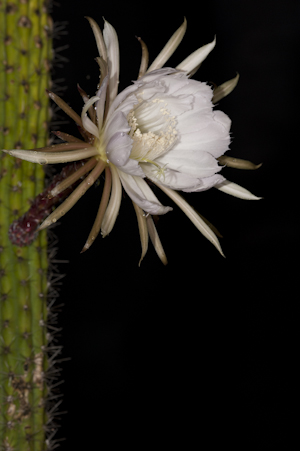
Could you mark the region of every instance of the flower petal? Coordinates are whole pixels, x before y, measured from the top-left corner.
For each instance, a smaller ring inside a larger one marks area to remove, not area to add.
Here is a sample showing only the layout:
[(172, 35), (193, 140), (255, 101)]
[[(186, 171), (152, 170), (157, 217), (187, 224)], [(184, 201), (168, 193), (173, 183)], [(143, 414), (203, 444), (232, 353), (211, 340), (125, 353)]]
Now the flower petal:
[(99, 99), (96, 103), (96, 111), (98, 123), (98, 128), (100, 134), (102, 128), (103, 122), (104, 111), (106, 98), (106, 94), (109, 80), (108, 75), (106, 75), (96, 95)]
[(188, 73), (190, 72), (202, 63), (215, 46), (216, 42), (216, 36), (212, 42), (201, 47), (194, 52), (190, 55), (177, 66), (176, 67), (177, 70), (181, 70), (186, 72)]
[(150, 72), (157, 69), (160, 69), (176, 50), (183, 38), (186, 31), (187, 26), (187, 22), (185, 18), (183, 23), (176, 31), (171, 37), (167, 43), (153, 62), (149, 67), (147, 72)]
[(117, 168), (121, 171), (131, 175), (143, 178), (145, 178), (145, 175), (141, 167), (140, 166), (139, 162), (131, 158), (129, 158), (127, 162), (124, 166), (120, 166)]
[(107, 125), (106, 124), (104, 135), (104, 145), (107, 145), (110, 140), (115, 134), (119, 132), (128, 133), (131, 129), (128, 123), (128, 121), (123, 111), (116, 111)]
[[(190, 125), (187, 120), (179, 121), (176, 127), (179, 130), (178, 139), (168, 154), (169, 158), (180, 158), (187, 155), (188, 152), (206, 152), (216, 158), (220, 157), (222, 155), (228, 150), (231, 139), (229, 134), (229, 130), (231, 122), (227, 116), (222, 111), (217, 111), (209, 115), (199, 115), (197, 125), (197, 118), (192, 116), (190, 118)], [(186, 123), (186, 129), (183, 127)]]
[(141, 163), (142, 168), (147, 177), (154, 182), (157, 182), (169, 188), (176, 190), (180, 190), (186, 192), (198, 192), (207, 190), (214, 186), (215, 184), (220, 183), (225, 180), (224, 177), (219, 174), (215, 174), (209, 177), (201, 178), (194, 177), (188, 174), (166, 168), (165, 167), (160, 174), (157, 168), (153, 165)]
[(93, 96), (86, 102), (82, 110), (82, 112), (81, 117), (83, 126), (88, 132), (92, 134), (99, 139), (99, 132), (97, 126), (88, 118), (87, 113), (88, 109), (95, 103), (101, 98), (97, 97), (98, 96)]
[(141, 45), (142, 53), (141, 62), (138, 77), (138, 79), (145, 75), (146, 71), (148, 67), (149, 58), (149, 54), (148, 49), (144, 41), (139, 37), (137, 37), (137, 38)]
[[(231, 125), (231, 121), (227, 115), (221, 111), (214, 111), (210, 108), (199, 111), (188, 111), (184, 114), (182, 116), (176, 127), (177, 130), (184, 139), (186, 139), (188, 134), (190, 137), (189, 141), (210, 141), (212, 140), (227, 139), (229, 143), (229, 133)], [(194, 135), (189, 135), (196, 132), (200, 132), (200, 136)]]
[(95, 182), (105, 168), (105, 164), (103, 161), (99, 161), (92, 171), (69, 196), (66, 200), (55, 209), (44, 221), (39, 227), (38, 230), (40, 231), (44, 229), (54, 223), (68, 212)]
[(101, 199), (99, 207), (96, 218), (93, 225), (86, 242), (81, 252), (82, 253), (89, 249), (95, 240), (98, 235), (101, 228), (102, 221), (107, 207), (111, 190), (111, 172), (108, 166), (105, 169), (105, 181)]
[(179, 149), (177, 144), (168, 152), (157, 159), (156, 162), (162, 167), (166, 166), (168, 168), (191, 176), (197, 178), (208, 177), (220, 171), (222, 167), (218, 165), (217, 161), (210, 153), (200, 151), (187, 149), (182, 145)]
[(80, 126), (82, 126), (82, 122), (80, 117), (66, 102), (57, 95), (54, 93), (46, 89), (46, 91), (49, 97), (69, 116)]
[(156, 197), (153, 192), (145, 181), (139, 177), (129, 175), (121, 171), (118, 171), (122, 184), (125, 190), (131, 199), (141, 208), (146, 212), (152, 214), (157, 214), (162, 215), (173, 209), (170, 207), (164, 207), (159, 201)]
[(109, 141), (106, 149), (106, 153), (108, 160), (117, 166), (124, 166), (127, 162), (130, 156), (131, 151), (132, 147), (132, 140), (127, 133), (122, 132), (118, 132), (113, 135)]
[(81, 168), (80, 168), (72, 174), (64, 179), (59, 183), (55, 185), (53, 189), (48, 193), (48, 198), (52, 198), (57, 196), (63, 191), (69, 187), (78, 180), (82, 177), (88, 172), (95, 167), (97, 163), (97, 159), (93, 157), (82, 164)]
[(87, 148), (72, 151), (64, 152), (42, 152), (23, 150), (19, 149), (13, 150), (9, 150), (1, 149), (2, 151), (11, 155), (17, 158), (34, 163), (37, 163), (43, 165), (48, 164), (65, 163), (85, 159), (98, 154), (98, 149), (94, 147), (85, 147)]
[(139, 263), (139, 267), (141, 263), (141, 262), (146, 254), (148, 249), (148, 231), (146, 219), (145, 215), (143, 211), (134, 201), (133, 204), (136, 214), (137, 218), (140, 237), (142, 250), (142, 254)]
[(93, 32), (97, 46), (99, 54), (103, 59), (105, 61), (107, 61), (107, 54), (105, 44), (101, 30), (97, 23), (91, 18), (87, 16), (84, 17), (89, 21), (89, 22)]
[(200, 192), (205, 191), (213, 187), (217, 184), (222, 183), (225, 179), (221, 174), (216, 174), (211, 176), (199, 179), (199, 183), (194, 189), (184, 188), (183, 187), (182, 191), (187, 192)]
[(218, 160), (221, 165), (225, 165), (228, 167), (245, 170), (255, 170), (261, 167), (263, 163), (257, 164), (257, 165), (252, 162), (248, 160), (240, 159), (234, 157), (226, 156), (228, 155), (224, 155), (220, 157), (219, 156)]
[(164, 265), (168, 264), (167, 258), (158, 234), (153, 220), (151, 215), (150, 215), (146, 218), (149, 235), (152, 243), (158, 256)]
[[(121, 107), (121, 106), (126, 99), (131, 96), (134, 92), (138, 90), (138, 86), (136, 85), (131, 85), (118, 94), (112, 103), (111, 103), (107, 114), (106, 123), (107, 124), (111, 118), (116, 109)], [(137, 102), (136, 98), (134, 96), (135, 102)]]
[(161, 83), (167, 88), (166, 91), (169, 95), (180, 95), (184, 94), (189, 95), (195, 95), (195, 104), (197, 101), (197, 96), (200, 96), (200, 105), (203, 106), (203, 101), (207, 102), (211, 108), (211, 99), (213, 94), (212, 89), (210, 86), (203, 82), (197, 82), (199, 81), (189, 79), (185, 73), (181, 72), (176, 72), (160, 78)]
[(148, 72), (142, 77), (133, 83), (138, 86), (142, 86), (144, 83), (148, 83), (157, 80), (161, 79), (161, 77), (170, 74), (178, 73), (178, 70), (169, 67), (165, 67), (165, 68), (158, 69), (150, 72)]
[(114, 165), (110, 165), (110, 167), (112, 178), (112, 188), (111, 193), (110, 200), (103, 218), (101, 228), (101, 233), (103, 237), (109, 234), (113, 228), (114, 225), (119, 212), (121, 202), (122, 194), (122, 188), (117, 169), (116, 169)]
[(239, 78), (239, 74), (237, 74), (234, 78), (227, 81), (222, 84), (215, 89), (212, 101), (214, 104), (216, 103), (223, 98), (231, 93), (236, 86), (238, 82)]
[(231, 195), (238, 198), (246, 200), (258, 200), (262, 199), (261, 197), (257, 197), (251, 193), (251, 192), (237, 184), (234, 183), (227, 180), (226, 180), (221, 183), (215, 185), (215, 188), (219, 189), (221, 191)]
[[(154, 71), (140, 78), (139, 80), (135, 81), (133, 85), (129, 86), (122, 91), (117, 96), (113, 101), (110, 106), (107, 116), (106, 123), (111, 119), (111, 117), (117, 108), (123, 109), (125, 104), (126, 105), (128, 101), (136, 103), (138, 102), (134, 94), (141, 87), (145, 85), (145, 82), (151, 82), (159, 79), (161, 75), (165, 75), (177, 72), (175, 69), (169, 68), (163, 68), (156, 71)], [(162, 87), (162, 90), (166, 89)]]
[(103, 35), (107, 51), (108, 63), (109, 71), (110, 75), (109, 88), (109, 103), (110, 105), (117, 95), (118, 90), (119, 78), (119, 46), (117, 34), (113, 26), (109, 22), (105, 21)]
[(218, 239), (215, 234), (203, 220), (199, 215), (177, 192), (170, 189), (158, 183), (154, 183), (164, 192), (178, 205), (191, 221), (204, 236), (218, 249), (222, 256), (224, 256)]

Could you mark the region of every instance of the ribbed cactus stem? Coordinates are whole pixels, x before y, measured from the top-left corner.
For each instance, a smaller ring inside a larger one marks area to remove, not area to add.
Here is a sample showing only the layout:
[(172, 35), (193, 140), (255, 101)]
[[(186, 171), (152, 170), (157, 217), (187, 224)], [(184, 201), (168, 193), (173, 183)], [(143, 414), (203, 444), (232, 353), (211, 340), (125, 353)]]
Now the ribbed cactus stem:
[[(47, 396), (47, 388), (44, 375), (47, 369), (47, 306), (46, 301), (47, 279), (47, 243), (45, 233), (40, 233), (36, 241), (29, 246), (23, 247), (12, 245), (8, 238), (9, 225), (27, 210), (35, 197), (44, 189), (44, 172), (41, 166), (19, 161), (6, 154), (1, 153), (0, 160), (0, 334), (0, 387), (1, 391), (0, 450), (41, 450), (48, 449), (45, 436), (48, 418), (45, 412), (45, 400)], [(13, 0), (0, 2), (0, 149), (29, 148), (46, 146), (48, 137), (49, 105), (45, 89), (49, 88), (52, 45), (51, 38), (51, 22), (43, 0)]]

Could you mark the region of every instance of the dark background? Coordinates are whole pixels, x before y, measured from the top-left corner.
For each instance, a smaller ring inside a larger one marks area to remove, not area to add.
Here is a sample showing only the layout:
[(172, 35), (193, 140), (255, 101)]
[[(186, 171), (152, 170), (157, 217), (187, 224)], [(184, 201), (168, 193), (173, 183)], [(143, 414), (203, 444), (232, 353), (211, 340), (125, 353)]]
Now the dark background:
[[(290, 0), (218, 1), (174, 4), (161, 2), (102, 2), (91, 0), (65, 0), (54, 6), (53, 16), (57, 32), (55, 89), (79, 113), (83, 105), (75, 87), (78, 82), (90, 95), (94, 95), (98, 79), (97, 50), (90, 27), (84, 16), (90, 15), (103, 27), (103, 15), (115, 28), (119, 37), (121, 60), (120, 91), (137, 78), (140, 61), (140, 45), (134, 36), (141, 36), (148, 46), (151, 62), (186, 16), (188, 23), (187, 35), (167, 65), (175, 66), (195, 49), (217, 37), (217, 45), (194, 78), (200, 81), (211, 81), (220, 84), (240, 73), (238, 88), (218, 105), (232, 120), (232, 143), (229, 155), (264, 164), (258, 171), (223, 170), (223, 175), (265, 199), (258, 201), (242, 201), (215, 190), (185, 195), (186, 199), (219, 229), (224, 237), (221, 241), (226, 259), (202, 236), (179, 209), (157, 190), (156, 194), (162, 203), (174, 206), (174, 210), (161, 218), (157, 227), (170, 263), (164, 268), (150, 243), (147, 255), (139, 268), (140, 244), (135, 214), (130, 199), (124, 196), (119, 216), (110, 236), (98, 239), (88, 252), (80, 254), (98, 208), (102, 187), (92, 188), (54, 230), (58, 241), (57, 259), (69, 260), (58, 268), (64, 275), (57, 304), (63, 303), (58, 325), (63, 327), (57, 342), (63, 345), (62, 358), (72, 358), (62, 363), (64, 401), (60, 408), (69, 413), (61, 416), (59, 438), (66, 438), (61, 449), (116, 449), (120, 446), (140, 449), (161, 447), (187, 449), (197, 446), (206, 449), (216, 449), (225, 444), (234, 449), (273, 449), (287, 445), (293, 431), (295, 341), (296, 337), (295, 305), (298, 270), (297, 184), (298, 145), (295, 140), (298, 132), (297, 99), (299, 72), (296, 68), (299, 51), (299, 2)], [(59, 128), (75, 135), (77, 129), (68, 122)]]

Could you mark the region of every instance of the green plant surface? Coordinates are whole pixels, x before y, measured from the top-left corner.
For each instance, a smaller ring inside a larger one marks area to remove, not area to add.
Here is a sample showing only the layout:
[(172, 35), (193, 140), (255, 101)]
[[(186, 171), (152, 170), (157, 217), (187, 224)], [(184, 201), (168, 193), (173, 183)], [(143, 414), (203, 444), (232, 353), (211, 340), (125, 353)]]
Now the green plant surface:
[[(43, 450), (49, 448), (45, 436), (50, 420), (46, 413), (46, 400), (48, 392), (45, 377), (47, 366), (48, 339), (47, 328), (47, 241), (45, 233), (40, 233), (32, 245), (21, 247), (11, 244), (8, 237), (9, 225), (26, 211), (37, 194), (44, 189), (44, 169), (40, 166), (18, 160), (2, 152), (0, 159), (0, 354), (1, 417), (0, 422), (0, 450)], [(51, 22), (44, 0), (13, 0), (0, 2), (0, 143), (1, 149), (23, 148), (28, 149), (45, 146), (48, 140), (49, 102), (45, 90), (50, 84), (50, 64), (52, 55)]]

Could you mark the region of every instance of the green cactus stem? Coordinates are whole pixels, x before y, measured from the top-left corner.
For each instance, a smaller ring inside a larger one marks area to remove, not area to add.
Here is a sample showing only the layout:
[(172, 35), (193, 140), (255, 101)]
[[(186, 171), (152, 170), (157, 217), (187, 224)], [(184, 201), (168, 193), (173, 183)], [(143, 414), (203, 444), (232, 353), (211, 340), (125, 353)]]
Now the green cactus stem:
[[(50, 346), (47, 342), (47, 305), (46, 301), (47, 285), (47, 242), (45, 233), (40, 233), (36, 241), (29, 246), (23, 247), (12, 245), (8, 238), (8, 226), (29, 208), (32, 201), (44, 188), (44, 172), (42, 167), (26, 162), (22, 162), (2, 153), (0, 159), (0, 344), (0, 387), (1, 391), (0, 406), (0, 450), (40, 450), (49, 449), (49, 442), (46, 438), (46, 431), (51, 421), (46, 412), (45, 401), (49, 391), (46, 384), (47, 354)], [(47, 8), (47, 3), (43, 0), (1, 0), (0, 6), (0, 149), (22, 148), (26, 149), (45, 146), (48, 138), (49, 104), (45, 89), (49, 88), (52, 48), (51, 33), (52, 27)]]

